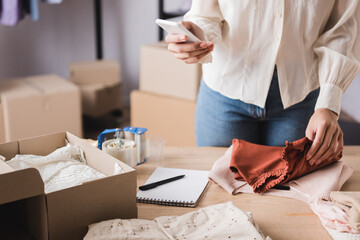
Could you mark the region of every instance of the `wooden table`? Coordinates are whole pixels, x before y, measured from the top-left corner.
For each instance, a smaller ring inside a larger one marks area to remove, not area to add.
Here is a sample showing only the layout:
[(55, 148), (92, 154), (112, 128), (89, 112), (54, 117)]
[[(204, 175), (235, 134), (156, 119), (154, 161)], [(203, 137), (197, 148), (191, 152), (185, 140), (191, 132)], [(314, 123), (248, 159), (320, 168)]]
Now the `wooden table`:
[[(203, 195), (197, 208), (176, 207), (155, 205), (151, 204), (138, 203), (138, 217), (142, 219), (152, 219), (159, 216), (174, 215), (181, 215), (199, 208), (219, 203), (231, 201), (238, 207), (244, 211), (252, 211), (255, 220), (259, 225), (264, 234), (270, 236), (273, 240), (290, 239), (313, 240), (332, 239), (323, 228), (319, 219), (310, 209), (307, 204), (301, 201), (292, 199), (273, 196), (263, 196), (255, 194), (244, 194), (232, 195), (213, 182)], [(184, 148), (172, 147), (165, 148), (165, 158), (164, 167), (168, 167), (203, 170), (210, 170), (213, 164), (218, 158), (224, 154), (226, 148), (204, 148), (188, 147)], [(346, 182), (342, 189), (345, 191), (360, 191), (360, 146), (345, 146), (343, 160), (346, 162), (354, 169), (354, 173), (350, 179)], [(146, 163), (136, 167), (137, 175), (137, 182), (138, 186), (143, 185), (156, 166), (150, 163)]]

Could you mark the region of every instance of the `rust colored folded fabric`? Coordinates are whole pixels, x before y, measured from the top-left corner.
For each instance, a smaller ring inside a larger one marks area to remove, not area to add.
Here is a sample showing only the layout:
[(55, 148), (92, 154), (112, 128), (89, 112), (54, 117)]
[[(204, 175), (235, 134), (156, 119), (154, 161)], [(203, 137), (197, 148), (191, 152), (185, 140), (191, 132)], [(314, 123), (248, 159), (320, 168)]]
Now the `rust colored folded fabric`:
[(279, 184), (285, 183), (293, 179), (297, 178), (324, 167), (340, 159), (342, 154), (334, 158), (326, 160), (319, 164), (311, 166), (305, 157), (312, 143), (313, 142), (305, 137), (293, 142), (286, 142), (286, 147), (276, 147), (254, 144), (243, 140), (235, 139), (233, 141), (233, 149), (230, 164), (230, 168), (235, 174), (235, 179), (245, 181), (250, 185), (251, 185), (255, 193), (262, 193)]

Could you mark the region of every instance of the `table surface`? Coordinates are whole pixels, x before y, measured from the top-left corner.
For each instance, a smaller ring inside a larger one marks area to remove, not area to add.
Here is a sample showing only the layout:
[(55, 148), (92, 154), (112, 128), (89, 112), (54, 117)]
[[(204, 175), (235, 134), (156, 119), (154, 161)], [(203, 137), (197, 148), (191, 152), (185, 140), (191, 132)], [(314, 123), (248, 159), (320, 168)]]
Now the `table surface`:
[[(156, 205), (152, 204), (138, 203), (138, 218), (145, 219), (152, 219), (159, 216), (180, 215), (211, 205), (231, 201), (238, 207), (244, 211), (251, 211), (262, 232), (275, 240), (288, 239), (302, 239), (313, 240), (332, 239), (323, 228), (319, 219), (311, 210), (306, 203), (298, 200), (273, 196), (264, 196), (256, 194), (245, 194), (231, 195), (215, 183), (211, 183), (201, 198), (199, 205), (195, 208), (164, 206)], [(168, 167), (203, 170), (210, 170), (214, 162), (225, 153), (226, 148), (204, 147), (167, 147), (165, 150), (165, 160), (163, 166)], [(360, 191), (360, 146), (345, 146), (342, 160), (348, 163), (355, 170), (350, 179), (345, 183), (342, 189), (344, 191)], [(156, 167), (156, 165), (150, 162), (136, 167), (138, 186), (143, 185)]]

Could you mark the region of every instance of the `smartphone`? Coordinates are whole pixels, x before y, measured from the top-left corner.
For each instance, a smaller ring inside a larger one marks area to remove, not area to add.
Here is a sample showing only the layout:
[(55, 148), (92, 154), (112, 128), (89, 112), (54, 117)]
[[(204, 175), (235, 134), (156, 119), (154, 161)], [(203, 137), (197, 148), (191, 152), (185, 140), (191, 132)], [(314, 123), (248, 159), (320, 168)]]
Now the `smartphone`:
[(167, 32), (171, 34), (178, 35), (185, 35), (187, 36), (187, 40), (184, 42), (197, 42), (202, 41), (199, 39), (187, 29), (182, 25), (180, 23), (166, 20), (158, 19), (156, 19), (155, 23), (162, 28)]

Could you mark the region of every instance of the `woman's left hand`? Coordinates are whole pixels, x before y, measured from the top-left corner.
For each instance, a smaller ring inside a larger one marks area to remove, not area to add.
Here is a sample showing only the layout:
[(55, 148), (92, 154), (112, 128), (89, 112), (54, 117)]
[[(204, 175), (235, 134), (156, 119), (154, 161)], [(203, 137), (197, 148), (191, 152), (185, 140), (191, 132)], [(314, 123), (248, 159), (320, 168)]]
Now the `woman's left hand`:
[(309, 162), (310, 165), (316, 164), (317, 165), (326, 160), (334, 157), (338, 155), (342, 151), (343, 147), (343, 133), (338, 123), (337, 114), (326, 108), (322, 108), (316, 110), (310, 119), (306, 131), (306, 137), (314, 141), (308, 152), (306, 158)]

